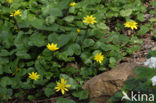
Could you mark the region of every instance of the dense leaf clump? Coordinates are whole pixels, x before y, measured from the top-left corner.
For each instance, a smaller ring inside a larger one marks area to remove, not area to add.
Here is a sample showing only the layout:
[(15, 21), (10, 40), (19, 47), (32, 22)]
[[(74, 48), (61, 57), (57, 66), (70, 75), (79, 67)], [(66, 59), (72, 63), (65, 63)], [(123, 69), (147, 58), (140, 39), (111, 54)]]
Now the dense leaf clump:
[[(141, 0), (65, 0), (0, 0), (0, 89), (0, 101), (5, 101), (14, 100), (18, 98), (24, 97), (30, 101), (41, 96), (48, 96), (46, 97), (62, 95), (61, 92), (56, 92), (54, 88), (57, 86), (58, 81), (62, 78), (66, 80), (68, 85), (71, 85), (69, 92), (75, 97), (81, 100), (88, 99), (88, 92), (81, 89), (82, 86), (85, 80), (109, 68), (114, 67), (116, 63), (127, 55), (131, 55), (136, 51), (140, 49), (140, 45), (142, 42), (138, 37), (143, 35), (148, 32), (152, 26), (149, 22), (145, 23), (144, 13), (148, 10)], [(124, 27), (124, 24), (130, 21), (135, 21), (138, 27), (134, 29)], [(74, 101), (62, 98), (59, 98), (57, 103), (61, 103), (60, 101), (64, 101), (63, 103), (74, 103)], [(99, 57), (95, 59), (95, 57), (99, 52), (103, 58)], [(155, 2), (151, 2), (151, 6), (155, 6)], [(150, 13), (155, 14), (151, 9)], [(150, 21), (153, 23), (155, 18)], [(52, 46), (49, 44), (55, 44)], [(34, 72), (34, 75), (30, 74)]]

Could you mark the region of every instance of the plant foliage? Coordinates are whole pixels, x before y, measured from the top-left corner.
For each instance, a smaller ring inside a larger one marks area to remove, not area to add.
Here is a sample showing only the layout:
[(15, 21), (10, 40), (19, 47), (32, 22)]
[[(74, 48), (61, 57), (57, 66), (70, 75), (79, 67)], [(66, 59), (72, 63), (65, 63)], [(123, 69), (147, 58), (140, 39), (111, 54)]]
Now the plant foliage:
[[(44, 95), (48, 97), (57, 95), (61, 95), (53, 89), (60, 78), (65, 78), (72, 87), (68, 89), (73, 91), (73, 96), (81, 100), (86, 99), (88, 95), (87, 91), (82, 91), (81, 88), (85, 80), (109, 68), (114, 67), (118, 60), (124, 59), (124, 56), (133, 54), (136, 51), (140, 49), (139, 45), (143, 42), (137, 38), (150, 30), (151, 25), (142, 23), (145, 21), (144, 14), (147, 11), (141, 0), (75, 0), (76, 5), (72, 6), (68, 6), (74, 0), (0, 0), (0, 89), (0, 101), (6, 101), (17, 98), (23, 97), (27, 97), (28, 101)], [(139, 25), (138, 30), (134, 30), (132, 35), (128, 36), (126, 32), (130, 29), (124, 27), (124, 23), (130, 20), (135, 20)], [(89, 24), (83, 23), (83, 18), (88, 15), (93, 15), (96, 19), (96, 24)], [(94, 60), (94, 56), (101, 51), (105, 58), (100, 65)], [(46, 46), (49, 43), (53, 43), (58, 44), (59, 50), (53, 51), (48, 50)], [(36, 72), (40, 75), (39, 79), (34, 81), (27, 77), (29, 73)], [(10, 14), (15, 12), (15, 10), (20, 10), (22, 16), (18, 15), (10, 16)], [(56, 102), (62, 101), (70, 103), (74, 103), (74, 101), (61, 98)], [(155, 2), (151, 2), (151, 5), (155, 6)], [(149, 12), (154, 13), (154, 10)], [(77, 29), (81, 30), (78, 33)]]

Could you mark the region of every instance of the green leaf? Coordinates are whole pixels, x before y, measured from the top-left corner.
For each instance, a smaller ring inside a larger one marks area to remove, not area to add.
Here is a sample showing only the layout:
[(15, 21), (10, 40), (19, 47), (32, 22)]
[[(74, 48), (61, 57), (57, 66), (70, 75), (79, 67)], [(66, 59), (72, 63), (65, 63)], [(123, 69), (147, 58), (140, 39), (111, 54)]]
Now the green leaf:
[(68, 51), (68, 55), (71, 56), (74, 54), (79, 55), (80, 55), (81, 51), (81, 48), (79, 44), (75, 43), (70, 45), (69, 44)]
[(0, 57), (0, 64), (8, 64), (9, 63), (9, 59), (5, 57), (4, 59), (4, 57)]
[(43, 35), (36, 32), (37, 33), (32, 34), (30, 37), (30, 39), (28, 43), (30, 46), (34, 46), (41, 47), (45, 45), (45, 36), (43, 36)]
[(65, 45), (72, 39), (71, 36), (72, 35), (61, 35), (60, 37), (59, 35), (58, 42), (59, 47), (63, 47)]
[(116, 63), (116, 59), (113, 57), (112, 56), (109, 60), (111, 64), (112, 64)]
[(48, 18), (47, 16), (45, 20), (47, 25), (52, 24), (55, 22), (56, 18), (57, 17), (52, 16), (48, 16)]
[(146, 19), (144, 19), (144, 14), (138, 14), (137, 17), (138, 20), (142, 22)]
[(26, 49), (27, 49), (28, 45), (28, 43), (29, 39), (27, 35), (26, 34), (25, 36), (23, 31), (18, 32), (18, 35), (17, 35), (14, 41), (14, 45), (16, 46), (17, 50), (18, 52), (18, 50), (22, 50), (22, 51)]
[(10, 55), (10, 51), (9, 53), (6, 49), (2, 49), (0, 52), (0, 56), (9, 56)]
[(4, 76), (6, 77), (2, 77), (0, 80), (0, 85), (3, 87), (5, 87), (12, 84), (12, 82), (11, 78)]
[(75, 60), (75, 58), (73, 57), (68, 57), (68, 52), (67, 51), (63, 52), (57, 53), (56, 57), (58, 58), (56, 59), (63, 60), (66, 62), (69, 62)]
[(49, 79), (51, 78), (53, 74), (50, 72), (46, 72), (46, 78)]
[(42, 7), (42, 11), (44, 16), (51, 15), (57, 17), (58, 16), (62, 16), (62, 12), (60, 8), (56, 7), (55, 8), (53, 4), (48, 4), (50, 5), (46, 5), (46, 7)]
[(81, 58), (84, 64), (92, 64), (92, 57), (91, 53), (86, 51), (86, 52), (81, 53), (80, 59)]
[(150, 9), (150, 14), (152, 15), (156, 15), (156, 11), (152, 9), (151, 11)]
[(8, 89), (3, 87), (1, 87), (0, 92), (1, 102), (4, 102), (1, 100), (6, 100), (10, 99), (13, 93), (13, 90), (12, 89)]
[[(73, 74), (78, 73), (78, 69), (77, 68), (73, 66), (74, 67), (62, 68), (61, 70), (62, 72), (70, 75)], [(77, 64), (72, 64), (75, 65)]]
[(39, 74), (42, 75), (46, 73), (44, 68), (42, 66), (38, 60), (36, 60), (35, 63), (35, 67)]
[(150, 18), (150, 22), (156, 22), (156, 18)]
[(3, 69), (1, 64), (0, 67), (0, 75), (3, 74)]
[(140, 25), (140, 30), (138, 32), (139, 35), (142, 35), (148, 32), (149, 31), (151, 26), (149, 25), (151, 24), (146, 24), (141, 26)]
[(88, 91), (84, 90), (76, 92), (74, 92), (72, 94), (73, 96), (79, 98), (79, 100), (84, 100), (88, 98)]
[(147, 58), (156, 57), (156, 50), (152, 50), (147, 54), (146, 58), (147, 56)]
[(154, 7), (156, 7), (156, 1), (151, 1), (150, 4)]
[(24, 10), (22, 14), (21, 19), (24, 20), (26, 19), (28, 14), (28, 10)]
[(109, 62), (110, 64), (109, 65), (111, 68), (114, 67), (116, 62), (117, 62), (115, 58), (114, 57), (110, 57)]
[(48, 88), (53, 88), (57, 85), (56, 84), (52, 82), (50, 83), (45, 87)]
[(84, 76), (83, 77), (83, 78), (87, 78), (91, 75), (96, 75), (96, 69), (94, 68), (82, 67), (80, 71), (80, 75)]
[(26, 20), (25, 19), (25, 23), (27, 23), (32, 26), (38, 29), (41, 28), (44, 22), (44, 20), (42, 19), (37, 18), (35, 15), (29, 14)]
[(132, 14), (132, 9), (125, 9), (127, 10), (122, 10), (120, 11), (120, 15), (124, 17), (129, 16)]
[(28, 51), (22, 50), (16, 52), (16, 56), (17, 56), (24, 59), (31, 59), (31, 56), (26, 52)]
[(63, 79), (67, 80), (67, 84), (71, 85), (72, 86), (68, 89), (76, 89), (78, 87), (78, 83), (72, 78), (65, 74), (60, 74), (60, 78), (65, 78)]
[(69, 99), (63, 98), (57, 98), (56, 103), (77, 103), (74, 101)]
[(30, 101), (31, 101), (36, 98), (35, 97), (34, 95), (28, 95), (27, 99)]
[[(20, 69), (19, 67), (19, 72), (17, 72), (16, 77), (21, 78), (23, 77), (21, 76), (23, 76), (27, 73), (26, 69)], [(16, 72), (16, 71), (15, 70), (15, 72)]]
[(72, 7), (69, 8), (69, 13), (75, 13), (75, 7), (74, 6)]
[(109, 27), (104, 23), (98, 23), (97, 26), (97, 28), (104, 30), (107, 30), (105, 29), (109, 30)]
[(94, 41), (93, 39), (85, 39), (82, 45), (83, 48), (89, 47), (93, 46), (95, 42)]
[(72, 22), (74, 20), (74, 16), (68, 16), (63, 19), (67, 22)]
[(9, 48), (13, 45), (13, 41), (14, 37), (9, 31), (10, 30), (2, 30), (4, 31), (0, 30), (0, 41), (3, 41), (1, 42), (4, 47)]
[(108, 51), (113, 50), (111, 49), (115, 47), (115, 46), (110, 44), (106, 44), (104, 45), (100, 48), (104, 51)]
[(46, 88), (45, 88), (44, 92), (47, 97), (49, 97), (54, 94), (55, 94), (54, 88), (48, 88), (50, 87)]
[(48, 35), (48, 40), (51, 44), (51, 42), (56, 43), (57, 43), (58, 40), (59, 42), (59, 35), (55, 33), (53, 33), (51, 34)]

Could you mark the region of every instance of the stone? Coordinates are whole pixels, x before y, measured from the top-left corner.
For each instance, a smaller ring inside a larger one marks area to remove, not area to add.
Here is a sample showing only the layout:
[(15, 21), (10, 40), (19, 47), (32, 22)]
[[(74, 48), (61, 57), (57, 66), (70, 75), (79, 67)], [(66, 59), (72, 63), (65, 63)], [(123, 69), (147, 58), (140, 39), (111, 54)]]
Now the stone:
[(156, 57), (152, 57), (148, 59), (144, 62), (144, 65), (149, 67), (150, 68), (156, 68)]
[(127, 79), (132, 77), (132, 78), (136, 76), (134, 70), (136, 66), (139, 66), (139, 64), (133, 63), (122, 63), (111, 70), (98, 75), (89, 80), (84, 84), (82, 88), (89, 91), (89, 96), (90, 100), (92, 100), (96, 103), (106, 103), (106, 101), (118, 91), (121, 90), (124, 85), (124, 81), (128, 80)]
[(152, 84), (152, 86), (156, 86), (156, 76), (154, 76), (151, 78)]

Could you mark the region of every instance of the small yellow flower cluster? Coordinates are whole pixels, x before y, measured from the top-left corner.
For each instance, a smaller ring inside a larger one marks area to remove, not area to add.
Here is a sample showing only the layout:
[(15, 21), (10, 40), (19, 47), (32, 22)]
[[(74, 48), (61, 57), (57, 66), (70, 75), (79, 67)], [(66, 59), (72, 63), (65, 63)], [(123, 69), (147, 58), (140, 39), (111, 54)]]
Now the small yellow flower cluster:
[[(15, 10), (14, 12), (10, 14), (11, 17), (19, 15), (20, 17), (21, 15), (21, 11), (19, 10)], [(7, 0), (8, 3), (12, 3), (14, 1), (12, 0)]]
[(133, 29), (137, 29), (137, 27), (138, 25), (136, 24), (139, 24), (133, 21), (128, 21), (130, 22), (126, 22), (125, 25), (124, 23), (125, 27), (130, 28), (133, 30)]
[(81, 30), (79, 29), (77, 29), (77, 33), (79, 34)]
[(71, 6), (71, 7), (76, 5), (76, 3), (74, 2), (72, 2), (68, 5), (70, 6)]
[[(72, 86), (70, 85), (65, 84), (68, 83), (66, 82), (68, 81), (63, 78), (61, 78), (61, 82), (56, 82), (57, 85), (54, 89), (57, 91), (55, 92), (61, 91), (62, 94), (65, 94), (65, 91), (69, 91), (68, 90), (67, 88)], [(36, 73), (38, 72), (33, 72), (31, 73), (27, 73), (29, 74), (29, 78), (33, 80), (35, 80), (39, 79), (39, 76), (41, 76)]]
[(13, 0), (6, 0), (10, 3), (12, 3)]
[(100, 63), (101, 64), (104, 58), (104, 57), (101, 52), (99, 53), (98, 53), (94, 56), (94, 60)]
[(40, 75), (37, 74), (37, 72), (33, 72), (31, 73), (27, 73), (29, 74), (29, 78), (33, 80), (37, 80), (38, 79)]
[(97, 18), (92, 16), (94, 15), (89, 16), (88, 14), (86, 17), (84, 17), (83, 23), (92, 24), (96, 23), (98, 21), (94, 20)]
[(49, 44), (48, 42), (47, 47), (48, 49), (52, 51), (55, 51), (59, 49), (57, 46), (58, 45), (53, 43)]
[(20, 10), (15, 10), (15, 12), (10, 14), (11, 17), (19, 15), (20, 17), (21, 15), (21, 14)]
[(57, 86), (53, 89), (56, 89), (56, 92), (61, 91), (62, 94), (64, 94), (66, 93), (64, 92), (69, 90), (67, 88), (72, 86), (70, 85), (65, 84), (68, 83), (66, 82), (68, 81), (63, 78), (61, 78), (61, 82), (56, 82)]

